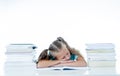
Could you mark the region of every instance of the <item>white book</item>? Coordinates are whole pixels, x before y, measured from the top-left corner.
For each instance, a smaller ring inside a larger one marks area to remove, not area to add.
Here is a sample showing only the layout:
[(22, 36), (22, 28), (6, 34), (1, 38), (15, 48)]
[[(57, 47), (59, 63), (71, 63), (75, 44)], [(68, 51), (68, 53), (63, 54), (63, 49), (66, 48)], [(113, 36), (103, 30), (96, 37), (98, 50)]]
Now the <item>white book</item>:
[(115, 48), (115, 45), (112, 43), (89, 43), (91, 44), (86, 44), (86, 48), (89, 49), (110, 49), (111, 47), (111, 49)]
[(89, 68), (87, 67), (73, 67), (65, 66), (63, 67), (55, 67), (43, 68), (38, 68), (38, 70), (87, 70)]
[(24, 48), (27, 49), (25, 48), (30, 49), (35, 49), (37, 47), (33, 44), (27, 44), (25, 43), (21, 44), (23, 43), (19, 44), (15, 43), (17, 44), (10, 44), (6, 47), (12, 49), (15, 47), (18, 48)]
[(116, 51), (113, 49), (86, 49), (86, 52), (89, 53), (112, 53)]
[(30, 55), (25, 55), (27, 56), (23, 55), (7, 55), (6, 57), (6, 61), (33, 61), (35, 56), (33, 55), (34, 56)]
[(31, 44), (11, 44), (6, 47), (6, 52), (30, 52), (35, 51), (33, 50), (37, 47), (35, 45)]
[(32, 56), (36, 55), (36, 52), (32, 52), (34, 53), (5, 53), (6, 56), (15, 56), (19, 57), (26, 56)]
[(88, 66), (91, 67), (115, 67), (116, 65), (116, 61), (88, 61)]
[(36, 54), (36, 52), (32, 52), (28, 53), (24, 52), (18, 52), (20, 53), (16, 52), (12, 53), (14, 52), (5, 52), (5, 55), (8, 56), (32, 56)]
[(99, 56), (95, 55), (97, 56), (87, 56), (87, 59), (90, 60), (116, 60), (115, 56)]
[(25, 56), (21, 57), (6, 57), (6, 59), (8, 59), (13, 60), (11, 59), (16, 60), (29, 60), (34, 58), (34, 56)]
[(88, 56), (116, 56), (116, 53), (87, 53)]
[(15, 53), (20, 52), (24, 52), (22, 53), (27, 52), (32, 52), (36, 50), (32, 49), (25, 49), (16, 48), (12, 49), (7, 49), (6, 53), (7, 52), (14, 52), (12, 53), (17, 52)]
[(27, 66), (32, 67), (30, 66), (35, 66), (36, 68), (36, 64), (33, 62), (25, 62), (27, 61), (21, 62), (18, 61), (14, 62), (6, 62), (3, 64), (7, 67), (6, 68), (12, 67), (11, 68), (15, 67), (19, 67), (23, 68)]

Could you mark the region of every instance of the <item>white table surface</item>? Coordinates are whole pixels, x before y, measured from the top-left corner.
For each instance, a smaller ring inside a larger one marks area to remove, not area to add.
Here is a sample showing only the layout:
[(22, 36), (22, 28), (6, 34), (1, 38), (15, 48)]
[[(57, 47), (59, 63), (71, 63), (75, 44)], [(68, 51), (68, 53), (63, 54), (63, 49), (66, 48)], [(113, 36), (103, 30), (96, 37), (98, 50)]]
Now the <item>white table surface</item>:
[(80, 76), (80, 75), (84, 76), (82, 75), (87, 76), (120, 76), (120, 68), (119, 70), (120, 66), (120, 61), (117, 61), (116, 63), (116, 67), (93, 67), (95, 68), (89, 67), (85, 69), (75, 70), (46, 70), (38, 69), (36, 68), (36, 64), (31, 62), (8, 62), (4, 60), (5, 61), (0, 62), (0, 76)]
[(1, 75), (0, 73), (0, 76), (78, 76), (82, 75), (87, 76), (101, 76), (99, 75), (104, 76), (119, 76), (120, 74), (118, 71), (117, 73), (116, 67), (96, 67), (92, 68), (88, 67), (88, 68), (85, 67), (84, 69), (76, 70), (52, 70), (48, 69), (50, 70), (46, 69), (48, 70), (37, 69), (35, 64), (33, 63), (29, 63), (25, 62), (21, 63), (16, 62), (12, 63), (14, 62), (10, 63), (12, 62), (5, 62), (3, 65), (2, 69), (0, 71)]

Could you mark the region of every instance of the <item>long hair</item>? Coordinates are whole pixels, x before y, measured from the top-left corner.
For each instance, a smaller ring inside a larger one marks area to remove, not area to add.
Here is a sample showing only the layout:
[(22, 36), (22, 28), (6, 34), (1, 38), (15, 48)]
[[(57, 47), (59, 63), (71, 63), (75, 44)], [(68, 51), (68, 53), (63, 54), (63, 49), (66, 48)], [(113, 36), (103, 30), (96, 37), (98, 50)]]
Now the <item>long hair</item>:
[(50, 44), (49, 48), (42, 51), (38, 58), (38, 62), (41, 60), (50, 60), (52, 57), (53, 59), (53, 57), (52, 53), (57, 52), (59, 52), (62, 47), (63, 44), (65, 44), (71, 55), (72, 54), (80, 55), (79, 52), (70, 47), (66, 41), (61, 37), (58, 37), (57, 40), (53, 41), (52, 44)]
[(60, 41), (65, 44), (67, 48), (70, 52), (71, 54), (75, 54), (79, 56), (83, 56), (79, 53), (80, 52), (75, 49), (76, 48), (71, 48), (68, 44), (62, 37), (58, 37), (57, 40)]
[[(38, 58), (38, 62), (37, 63), (41, 60), (50, 60), (52, 57), (52, 60), (54, 56), (51, 54), (55, 52), (59, 52), (59, 51), (62, 47), (62, 43), (60, 41), (56, 40), (52, 42), (52, 45), (51, 43), (48, 49), (44, 49), (40, 54)], [(55, 58), (54, 57), (54, 59), (55, 59)]]
[(44, 49), (46, 50), (43, 50), (40, 54), (38, 58), (38, 62), (37, 63), (41, 60), (45, 59), (48, 60), (49, 59), (49, 55), (47, 55), (47, 53), (48, 49)]
[(70, 50), (71, 50), (71, 48), (68, 44), (62, 37), (59, 37), (56, 39), (66, 45), (67, 49)]

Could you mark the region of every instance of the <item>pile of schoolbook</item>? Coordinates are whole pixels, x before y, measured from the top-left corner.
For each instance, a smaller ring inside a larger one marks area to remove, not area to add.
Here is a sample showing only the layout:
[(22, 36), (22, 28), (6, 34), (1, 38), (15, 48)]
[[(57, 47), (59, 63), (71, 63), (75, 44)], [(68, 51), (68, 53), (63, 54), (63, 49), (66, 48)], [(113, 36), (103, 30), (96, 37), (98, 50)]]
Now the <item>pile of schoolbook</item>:
[[(5, 69), (6, 73), (7, 71), (6, 76), (9, 75), (7, 76), (11, 75), (9, 76), (15, 75), (13, 76), (18, 75), (14, 72), (17, 70), (19, 70), (19, 72), (23, 73), (30, 69), (34, 69), (36, 64), (35, 63), (36, 48), (37, 47), (33, 44), (11, 44), (7, 46), (6, 49), (5, 56), (6, 54)], [(29, 73), (25, 73), (25, 74), (29, 75)]]
[(115, 50), (115, 45), (112, 43), (92, 43), (94, 44), (90, 43), (92, 44), (86, 44), (87, 57), (88, 61), (88, 66), (91, 67), (115, 67), (116, 65), (116, 60), (115, 55), (116, 57)]

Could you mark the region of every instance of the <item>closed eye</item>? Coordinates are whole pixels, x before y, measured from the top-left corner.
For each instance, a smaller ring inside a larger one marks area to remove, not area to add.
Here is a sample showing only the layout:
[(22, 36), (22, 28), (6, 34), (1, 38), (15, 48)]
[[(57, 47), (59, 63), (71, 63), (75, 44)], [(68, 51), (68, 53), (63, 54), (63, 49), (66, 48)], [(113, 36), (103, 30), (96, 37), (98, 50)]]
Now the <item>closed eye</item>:
[(64, 57), (61, 59), (65, 59), (65, 55)]

